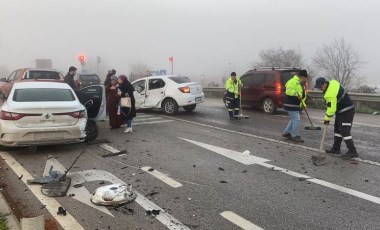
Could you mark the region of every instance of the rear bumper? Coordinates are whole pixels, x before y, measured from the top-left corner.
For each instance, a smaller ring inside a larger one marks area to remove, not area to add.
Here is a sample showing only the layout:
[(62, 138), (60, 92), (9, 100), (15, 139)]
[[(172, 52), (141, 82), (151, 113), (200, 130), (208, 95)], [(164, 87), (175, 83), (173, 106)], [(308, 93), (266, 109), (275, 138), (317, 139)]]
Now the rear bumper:
[(204, 93), (195, 95), (188, 94), (184, 94), (176, 99), (178, 106), (185, 106), (202, 103), (204, 102)]
[(11, 122), (1, 120), (0, 123), (1, 130), (0, 133), (0, 145), (5, 146), (32, 146), (56, 144), (65, 144), (82, 142), (86, 136), (85, 127), (85, 121), (79, 121), (76, 125), (72, 126), (55, 127), (43, 128), (19, 128)]

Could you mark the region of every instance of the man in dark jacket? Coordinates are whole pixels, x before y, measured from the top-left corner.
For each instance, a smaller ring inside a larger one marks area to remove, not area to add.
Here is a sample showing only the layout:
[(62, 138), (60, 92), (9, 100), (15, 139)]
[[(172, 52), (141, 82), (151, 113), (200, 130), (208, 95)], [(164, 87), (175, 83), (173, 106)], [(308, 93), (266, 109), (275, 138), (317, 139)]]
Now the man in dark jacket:
[(354, 105), (350, 98), (349, 94), (339, 82), (335, 80), (327, 81), (325, 78), (321, 77), (316, 80), (315, 88), (318, 88), (322, 90), (324, 94), (324, 98), (327, 104), (327, 108), (326, 113), (324, 119), (324, 124), (328, 125), (333, 116), (335, 115), (334, 131), (334, 143), (331, 149), (326, 150), (326, 152), (331, 154), (340, 155), (341, 153), (340, 149), (342, 140), (344, 140), (349, 151), (341, 157), (348, 159), (358, 157), (358, 154), (355, 147), (351, 134), (351, 129), (355, 112)]
[(107, 86), (111, 83), (111, 77), (116, 75), (116, 71), (115, 69), (111, 69), (113, 70), (109, 71), (104, 82), (104, 86), (108, 87)]
[(77, 90), (78, 88), (75, 82), (74, 77), (76, 74), (76, 72), (77, 68), (73, 66), (70, 67), (68, 72), (64, 78), (64, 82), (68, 84), (73, 90)]

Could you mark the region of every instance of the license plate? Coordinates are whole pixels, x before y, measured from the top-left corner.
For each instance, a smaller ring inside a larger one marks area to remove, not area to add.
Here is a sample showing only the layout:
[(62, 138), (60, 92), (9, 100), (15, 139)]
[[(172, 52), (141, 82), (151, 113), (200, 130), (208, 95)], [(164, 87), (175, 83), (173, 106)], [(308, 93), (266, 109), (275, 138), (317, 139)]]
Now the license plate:
[(64, 138), (64, 137), (63, 133), (55, 132), (48, 132), (46, 133), (35, 133), (34, 135), (34, 139), (37, 140), (51, 140), (60, 139)]
[(195, 100), (197, 102), (202, 101), (202, 97), (196, 97)]

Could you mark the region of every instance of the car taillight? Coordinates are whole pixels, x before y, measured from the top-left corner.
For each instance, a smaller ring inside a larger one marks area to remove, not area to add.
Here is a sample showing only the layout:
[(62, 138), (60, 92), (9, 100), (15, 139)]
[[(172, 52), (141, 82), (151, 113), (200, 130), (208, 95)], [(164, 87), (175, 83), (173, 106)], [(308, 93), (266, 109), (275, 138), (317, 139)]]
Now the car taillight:
[(282, 94), (282, 86), (280, 82), (277, 82), (275, 86), (275, 93), (279, 95), (280, 94)]
[(178, 89), (183, 93), (190, 93), (190, 87), (181, 87), (179, 88)]
[(9, 112), (1, 110), (0, 115), (0, 119), (3, 120), (18, 120), (24, 117), (29, 116), (40, 116), (43, 114), (31, 114), (17, 113)]
[(72, 112), (60, 113), (53, 113), (53, 115), (66, 115), (70, 116), (74, 118), (82, 118), (86, 117), (86, 115), (85, 110), (81, 110), (81, 111)]

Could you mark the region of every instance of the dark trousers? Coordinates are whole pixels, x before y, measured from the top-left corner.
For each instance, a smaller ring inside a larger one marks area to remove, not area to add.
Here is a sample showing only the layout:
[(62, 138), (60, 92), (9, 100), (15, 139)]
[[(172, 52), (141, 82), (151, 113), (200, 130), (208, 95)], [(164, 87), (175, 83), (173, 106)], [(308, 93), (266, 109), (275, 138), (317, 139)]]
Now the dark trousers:
[(227, 103), (228, 105), (228, 109), (229, 117), (232, 118), (233, 118), (234, 115), (238, 115), (239, 114), (240, 106), (240, 98), (226, 98)]
[(341, 113), (336, 113), (336, 116), (334, 126), (334, 140), (333, 149), (338, 150), (340, 150), (342, 140), (344, 140), (348, 149), (353, 152), (357, 152), (351, 135), (351, 130), (355, 111), (356, 110), (352, 109), (351, 110)]

